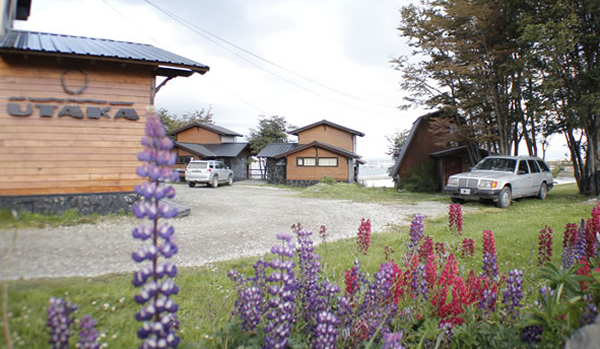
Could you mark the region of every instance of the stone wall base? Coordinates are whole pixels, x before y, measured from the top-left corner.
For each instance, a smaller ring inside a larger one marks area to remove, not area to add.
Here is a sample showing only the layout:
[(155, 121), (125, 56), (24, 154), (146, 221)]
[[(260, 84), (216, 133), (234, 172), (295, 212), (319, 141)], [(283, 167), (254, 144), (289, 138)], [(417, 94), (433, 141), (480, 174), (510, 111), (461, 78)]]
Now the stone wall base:
[(120, 192), (116, 193), (99, 193), (77, 194), (49, 195), (13, 196), (0, 196), (0, 208), (15, 209), (19, 212), (26, 211), (34, 213), (58, 215), (63, 213), (68, 210), (76, 209), (79, 215), (87, 215), (95, 213), (102, 215), (121, 212), (131, 212), (132, 205), (139, 200), (139, 196), (132, 192)]

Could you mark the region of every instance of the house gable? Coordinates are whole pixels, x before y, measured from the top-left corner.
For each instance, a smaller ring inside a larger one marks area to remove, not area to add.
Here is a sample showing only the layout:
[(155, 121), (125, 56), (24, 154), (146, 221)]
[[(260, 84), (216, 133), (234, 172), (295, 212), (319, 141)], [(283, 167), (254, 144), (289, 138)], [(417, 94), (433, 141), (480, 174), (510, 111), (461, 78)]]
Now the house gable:
[[(286, 173), (287, 171), (287, 180), (298, 180), (319, 181), (323, 176), (328, 175), (339, 181), (348, 181), (348, 164), (347, 157), (319, 147), (309, 147), (303, 150), (295, 152), (287, 156)], [(327, 159), (328, 166), (319, 166), (319, 159)], [(298, 159), (301, 159), (302, 166), (298, 164)], [(309, 164), (309, 158), (311, 162)]]
[(298, 136), (298, 144), (307, 144), (315, 141), (332, 145), (351, 152), (356, 152), (356, 136), (364, 136), (364, 133), (350, 129), (326, 120), (323, 120), (318, 122), (289, 132), (290, 134)]
[(218, 134), (200, 127), (193, 127), (185, 130), (176, 134), (176, 142), (193, 143), (199, 143), (197, 144), (206, 143), (221, 143), (221, 136)]

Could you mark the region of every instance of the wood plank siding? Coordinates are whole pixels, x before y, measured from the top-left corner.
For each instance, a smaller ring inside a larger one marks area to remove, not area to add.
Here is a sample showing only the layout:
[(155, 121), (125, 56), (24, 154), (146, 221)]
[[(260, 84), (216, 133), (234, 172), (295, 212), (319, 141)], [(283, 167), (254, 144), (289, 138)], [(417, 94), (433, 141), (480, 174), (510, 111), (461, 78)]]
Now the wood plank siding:
[(189, 129), (181, 132), (177, 134), (176, 138), (177, 142), (190, 143), (206, 144), (215, 143), (221, 143), (221, 137), (217, 134), (199, 127), (193, 127)]
[[(144, 133), (145, 115), (153, 94), (151, 88), (153, 80), (151, 68), (103, 62), (84, 62), (66, 59), (43, 58), (0, 56), (0, 179), (0, 196), (82, 193), (119, 192), (130, 191), (142, 180), (134, 174), (136, 167), (140, 165), (136, 155), (142, 148), (140, 140)], [(59, 117), (58, 113), (65, 106), (79, 107), (84, 115), (83, 119), (67, 116)], [(134, 121), (123, 118), (114, 118), (115, 113), (122, 108), (134, 108), (140, 119)], [(30, 116), (15, 116), (8, 114), (8, 103), (18, 104), (21, 111), (33, 107)], [(110, 117), (102, 116), (98, 119), (89, 119), (86, 114), (88, 108), (111, 108), (105, 113)], [(69, 90), (75, 91), (86, 85), (81, 94), (70, 94), (64, 91), (61, 77)], [(51, 109), (53, 116), (40, 116), (41, 105)], [(133, 105), (112, 105), (107, 102), (133, 102)], [(87, 75), (87, 85), (84, 74), (77, 69), (82, 69)], [(53, 98), (58, 100), (32, 100)], [(66, 101), (70, 98), (79, 101)]]
[(298, 134), (298, 144), (308, 144), (314, 141), (329, 144), (334, 146), (351, 152), (355, 152), (353, 141), (353, 135), (345, 131), (326, 125), (319, 125), (315, 127), (304, 131)]
[(444, 147), (436, 144), (433, 140), (436, 138), (430, 133), (429, 128), (430, 123), (429, 118), (424, 118), (419, 126), (415, 131), (416, 133), (408, 146), (406, 154), (402, 162), (399, 172), (400, 178), (406, 178), (415, 169), (424, 166), (428, 166), (431, 171), (431, 175), (435, 177), (435, 159), (429, 155), (430, 153), (444, 149)]
[[(288, 180), (320, 180), (324, 175), (328, 175), (339, 181), (348, 181), (348, 163), (347, 158), (321, 148), (316, 148), (312, 147), (292, 154), (287, 157), (286, 171)], [(338, 167), (297, 166), (297, 158), (302, 158), (304, 157), (309, 157), (314, 158), (318, 157), (325, 158), (338, 158)]]

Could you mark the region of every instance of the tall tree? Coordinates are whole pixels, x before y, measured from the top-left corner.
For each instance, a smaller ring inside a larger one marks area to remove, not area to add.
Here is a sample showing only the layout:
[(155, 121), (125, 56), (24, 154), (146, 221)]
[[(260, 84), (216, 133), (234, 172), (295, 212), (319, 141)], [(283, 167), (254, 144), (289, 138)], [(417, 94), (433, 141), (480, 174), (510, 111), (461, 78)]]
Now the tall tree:
[(406, 100), (405, 108), (417, 104), (432, 108), (447, 109), (454, 118), (453, 123), (458, 143), (467, 145), (472, 159), (478, 160), (477, 148), (481, 147), (493, 152), (503, 154), (518, 153), (520, 140), (526, 140), (529, 153), (536, 154), (535, 137), (539, 119), (535, 105), (524, 98), (530, 95), (524, 92), (528, 75), (523, 57), (528, 48), (519, 41), (519, 20), (524, 10), (520, 0), (422, 0), (420, 6), (410, 5), (401, 9), (402, 18), (399, 30), (409, 41), (409, 45), (414, 49), (413, 56), (421, 58), (421, 62), (413, 63), (407, 55), (394, 60), (396, 67), (403, 75), (401, 86), (412, 94)]
[(548, 132), (561, 132), (565, 135), (580, 193), (600, 195), (600, 142), (599, 138), (600, 118), (600, 0), (529, 0), (532, 12), (522, 21), (523, 29), (522, 40), (531, 43), (532, 53), (538, 57), (538, 74), (542, 77), (541, 92), (553, 117)]
[(158, 115), (167, 133), (194, 122), (203, 123), (214, 124), (212, 111), (212, 107), (208, 107), (208, 109), (195, 110), (190, 112), (185, 112), (182, 116), (178, 116), (175, 114), (171, 114), (167, 109), (161, 108), (158, 111)]
[[(268, 116), (260, 115), (257, 127), (250, 129), (250, 133), (248, 139), (251, 152), (254, 155), (258, 154), (266, 146), (271, 143), (288, 143), (288, 136), (287, 132), (293, 127), (288, 124), (284, 116)], [(259, 165), (261, 172), (261, 177), (264, 178), (262, 159), (259, 159)]]
[(410, 132), (410, 130), (406, 129), (402, 131), (397, 131), (393, 134), (385, 136), (387, 143), (387, 148), (386, 155), (392, 156), (391, 157), (395, 163), (398, 157), (402, 150)]

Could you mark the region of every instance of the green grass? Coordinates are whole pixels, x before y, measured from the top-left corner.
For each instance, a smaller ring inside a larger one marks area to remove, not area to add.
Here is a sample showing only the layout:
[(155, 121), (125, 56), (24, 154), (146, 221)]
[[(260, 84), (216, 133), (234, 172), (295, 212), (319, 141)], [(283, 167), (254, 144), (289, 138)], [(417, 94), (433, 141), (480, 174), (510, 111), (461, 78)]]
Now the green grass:
[(338, 183), (334, 185), (318, 184), (310, 187), (299, 189), (297, 194), (299, 197), (325, 199), (331, 199), (348, 200), (356, 202), (398, 203), (413, 203), (423, 201), (449, 201), (449, 197), (440, 193), (425, 193), (399, 192), (392, 188), (384, 188), (386, 189), (372, 187), (368, 188), (354, 184)]
[[(546, 201), (531, 199), (516, 200), (508, 209), (499, 209), (488, 203), (466, 203), (465, 208), (463, 235), (458, 236), (448, 230), (446, 217), (425, 220), (425, 235), (431, 236), (435, 242), (444, 242), (457, 252), (463, 238), (473, 238), (476, 248), (474, 258), (459, 258), (459, 265), (467, 270), (472, 268), (478, 273), (481, 269), (481, 238), (483, 230), (492, 230), (495, 234), (499, 268), (502, 273), (516, 267), (525, 269), (526, 294), (530, 295), (535, 289), (530, 281), (537, 274), (537, 241), (539, 232), (546, 224), (554, 230), (554, 252), (553, 261), (560, 262), (562, 234), (566, 223), (578, 223), (583, 218), (589, 218), (592, 207), (596, 204), (577, 194), (576, 185), (562, 185), (551, 190)], [(140, 309), (131, 299), (136, 292), (131, 283), (131, 274), (87, 278), (71, 278), (8, 281), (9, 296), (8, 301), (12, 338), (16, 348), (43, 348), (48, 346), (45, 324), (45, 314), (49, 297), (66, 297), (78, 306), (77, 317), (88, 314), (97, 319), (98, 329), (103, 335), (102, 342), (107, 344), (109, 348), (136, 348), (140, 342), (136, 338), (137, 324), (132, 315)], [(198, 268), (183, 268), (176, 280), (182, 291), (174, 299), (181, 306), (178, 315), (181, 321), (183, 348), (207, 347), (216, 340), (210, 336), (218, 329), (224, 327), (230, 318), (235, 296), (232, 283), (225, 274), (233, 268), (250, 276), (255, 258), (245, 258)], [(362, 255), (357, 252), (355, 239), (349, 239), (321, 244), (315, 249), (322, 257), (323, 276), (343, 288), (343, 271), (351, 267), (354, 259), (361, 259), (362, 270), (372, 275), (385, 260), (383, 251), (386, 246), (391, 246), (395, 251), (393, 257), (397, 262), (406, 253), (409, 226), (398, 227), (389, 232), (373, 234), (368, 255)], [(404, 195), (392, 192), (366, 195), (381, 195), (400, 198)], [(0, 348), (4, 347), (4, 336), (0, 333)], [(373, 189), (359, 188), (358, 192)]]
[(101, 216), (97, 214), (87, 215), (79, 215), (75, 209), (69, 210), (60, 215), (50, 215), (38, 214), (27, 212), (19, 212), (17, 217), (14, 217), (11, 211), (7, 209), (0, 209), (0, 230), (4, 230), (14, 228), (38, 228), (62, 226), (67, 226), (86, 223), (95, 223), (101, 219), (109, 219), (117, 215)]

